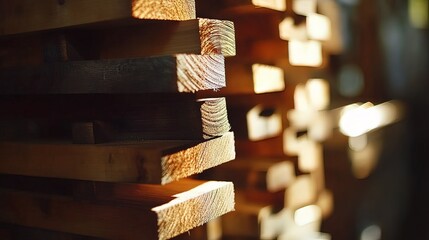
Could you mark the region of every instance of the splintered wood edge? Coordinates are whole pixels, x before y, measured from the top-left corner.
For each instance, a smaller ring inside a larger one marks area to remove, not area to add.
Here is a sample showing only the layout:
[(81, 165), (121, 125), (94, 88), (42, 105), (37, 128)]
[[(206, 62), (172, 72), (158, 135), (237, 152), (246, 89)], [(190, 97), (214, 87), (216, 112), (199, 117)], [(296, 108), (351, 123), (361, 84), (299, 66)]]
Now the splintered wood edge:
[(234, 188), (232, 182), (227, 182), (209, 181), (194, 188), (188, 191), (174, 195), (175, 199), (165, 204), (156, 207), (151, 209), (158, 215), (158, 234), (159, 239), (168, 239), (208, 222), (209, 221), (224, 214), (234, 210), (235, 201), (234, 198)]
[(229, 131), (230, 131), (231, 127), (228, 118), (226, 102), (225, 97), (219, 98), (213, 98), (201, 99), (198, 101), (204, 101), (200, 108), (203, 128), (203, 139), (210, 139), (214, 137), (221, 136)]
[(196, 17), (195, 0), (165, 0), (161, 1), (157, 0), (132, 0), (132, 16), (136, 18), (145, 19), (173, 20), (184, 20), (195, 19)]
[(233, 132), (228, 132), (222, 136), (206, 141), (184, 150), (168, 155), (166, 155), (161, 158), (162, 175), (161, 183), (163, 184), (199, 173), (209, 168), (216, 166), (234, 159), (235, 157), (235, 144)]
[(223, 55), (205, 55), (183, 54), (176, 55), (177, 75), (177, 84), (179, 92), (195, 92), (201, 90), (215, 89), (215, 90), (226, 86), (225, 73), (225, 63)]
[(233, 22), (225, 20), (208, 19), (202, 18), (199, 21), (199, 31), (201, 43), (201, 51), (203, 55), (208, 54), (206, 55), (215, 54), (220, 54), (224, 56), (235, 56), (236, 54), (235, 35), (235, 31)]

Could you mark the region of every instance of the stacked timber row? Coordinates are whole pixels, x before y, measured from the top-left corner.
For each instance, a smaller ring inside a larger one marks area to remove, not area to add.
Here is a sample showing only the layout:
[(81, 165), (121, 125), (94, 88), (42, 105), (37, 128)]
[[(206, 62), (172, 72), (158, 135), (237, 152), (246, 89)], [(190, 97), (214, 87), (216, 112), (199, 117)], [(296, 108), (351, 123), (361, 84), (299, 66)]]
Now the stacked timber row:
[(235, 196), (232, 182), (191, 179), (193, 175), (235, 159), (234, 135), (229, 123), (225, 96), (203, 98), (196, 93), (203, 91), (216, 91), (226, 86), (225, 57), (235, 56), (235, 42), (234, 25), (231, 21), (196, 17), (194, 0), (167, 1), (131, 0), (75, 1), (24, 0), (15, 1), (0, 0), (0, 232), (0, 239), (155, 239), (188, 238), (188, 231), (233, 210)]
[[(227, 214), (216, 221), (222, 239), (330, 239), (329, 234), (322, 233), (322, 220), (329, 217), (333, 204), (332, 192), (325, 185), (322, 142), (329, 137), (332, 121), (326, 111), (329, 107), (329, 84), (323, 78), (327, 75), (329, 55), (340, 49), (336, 39), (334, 29), (326, 15), (332, 18), (335, 7), (334, 1), (297, 0), (261, 1), (199, 0), (197, 4), (197, 12), (202, 17), (226, 19), (233, 21), (235, 25), (237, 48), (237, 55), (227, 59), (226, 74), (228, 81), (228, 86), (217, 92), (203, 91), (199, 93), (213, 97), (226, 96), (232, 129), (236, 136), (237, 159), (207, 171), (198, 176), (202, 179), (212, 179), (232, 181), (236, 188), (236, 211)], [(315, 30), (327, 30), (322, 33), (314, 32), (314, 21), (318, 26)]]

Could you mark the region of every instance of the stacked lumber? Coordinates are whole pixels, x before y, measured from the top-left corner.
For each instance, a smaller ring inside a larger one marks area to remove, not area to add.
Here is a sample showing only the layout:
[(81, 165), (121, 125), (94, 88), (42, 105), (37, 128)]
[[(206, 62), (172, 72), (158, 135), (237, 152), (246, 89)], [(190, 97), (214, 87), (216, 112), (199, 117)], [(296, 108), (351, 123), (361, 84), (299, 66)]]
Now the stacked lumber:
[(328, 74), (329, 56), (342, 50), (337, 27), (331, 23), (336, 20), (335, 1), (299, 0), (261, 1), (207, 1), (199, 0), (197, 4), (197, 14), (202, 17), (209, 17), (232, 20), (235, 24), (237, 48), (237, 55), (227, 59), (226, 70), (228, 81), (227, 87), (216, 92), (202, 91), (199, 94), (215, 97), (226, 96), (231, 127), (236, 137), (237, 159), (197, 175), (201, 179), (213, 179), (233, 182), (236, 188), (236, 210), (219, 218), (221, 230), (217, 230), (222, 239), (330, 239), (330, 235), (322, 232), (321, 224), (323, 220), (329, 217), (333, 209), (333, 194), (325, 185), (323, 153), (323, 142), (330, 137), (334, 122), (330, 106), (329, 82), (325, 78)]
[(235, 138), (229, 122), (225, 94), (205, 96), (199, 92), (214, 92), (226, 87), (228, 77), (225, 70), (226, 59), (236, 54), (234, 25), (232, 21), (209, 18), (197, 18), (194, 0), (167, 1), (136, 0), (70, 1), (29, 0), (12, 1), (0, 0), (0, 221), (0, 239), (188, 239), (187, 232), (234, 210), (235, 198), (233, 183), (228, 181), (197, 180), (192, 178), (197, 174), (235, 159)]

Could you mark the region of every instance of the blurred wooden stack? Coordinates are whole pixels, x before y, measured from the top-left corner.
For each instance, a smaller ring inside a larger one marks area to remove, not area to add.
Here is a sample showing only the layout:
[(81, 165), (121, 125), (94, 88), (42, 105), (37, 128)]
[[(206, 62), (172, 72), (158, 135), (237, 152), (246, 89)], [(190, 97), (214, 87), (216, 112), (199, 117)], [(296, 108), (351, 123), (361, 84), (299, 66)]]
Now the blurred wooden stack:
[(234, 21), (236, 33), (237, 55), (227, 59), (226, 72), (228, 83), (226, 87), (216, 92), (204, 91), (199, 93), (214, 97), (226, 96), (232, 129), (236, 136), (237, 159), (207, 171), (198, 176), (202, 179), (211, 179), (232, 181), (236, 187), (236, 211), (227, 214), (216, 221), (219, 233), (213, 234), (225, 239), (330, 239), (330, 234), (321, 233), (321, 224), (323, 219), (329, 216), (333, 208), (333, 195), (325, 186), (322, 142), (330, 137), (333, 121), (329, 112), (329, 82), (325, 79), (328, 75), (329, 55), (341, 51), (341, 43), (336, 25), (338, 12), (334, 1), (300, 0), (257, 1), (201, 0), (197, 2), (197, 14), (202, 17), (225, 19)]
[(199, 91), (215, 91), (226, 86), (225, 57), (235, 56), (234, 24), (230, 21), (196, 17), (194, 0), (167, 1), (125, 0), (82, 1), (78, 0), (42, 1), (25, 0), (14, 1), (0, 0), (0, 7), (0, 239), (152, 239), (187, 238), (186, 232), (234, 209), (234, 191), (232, 182), (189, 179), (193, 175), (235, 159), (234, 135), (230, 129), (225, 98), (221, 95), (209, 99), (199, 95)]

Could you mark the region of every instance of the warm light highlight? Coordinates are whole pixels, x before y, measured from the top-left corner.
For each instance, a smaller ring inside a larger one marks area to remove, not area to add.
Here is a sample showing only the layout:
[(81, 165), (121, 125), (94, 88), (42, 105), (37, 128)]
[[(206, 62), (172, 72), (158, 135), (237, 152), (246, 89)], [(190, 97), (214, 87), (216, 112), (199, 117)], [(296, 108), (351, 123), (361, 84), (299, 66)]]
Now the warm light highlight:
[(294, 214), (294, 218), (295, 222), (298, 226), (302, 226), (313, 222), (320, 221), (322, 216), (322, 213), (320, 208), (316, 205), (310, 205), (306, 206), (296, 210)]
[(285, 87), (284, 78), (284, 73), (282, 69), (274, 66), (265, 65), (261, 64), (252, 64), (253, 79), (254, 87), (254, 92), (258, 94), (262, 93), (266, 93), (279, 91), (283, 91)]
[(345, 136), (355, 137), (370, 131), (373, 127), (377, 126), (378, 119), (378, 115), (371, 116), (367, 110), (373, 106), (373, 104), (369, 102), (361, 105), (352, 105), (344, 109), (341, 115), (339, 123), (340, 130)]
[(314, 110), (322, 110), (327, 109), (330, 103), (330, 90), (328, 81), (327, 81), (323, 79), (313, 78), (315, 79), (308, 79), (305, 86), (307, 93), (308, 101)]
[(348, 140), (348, 144), (350, 149), (354, 151), (360, 151), (364, 149), (367, 145), (368, 141), (367, 136), (367, 134), (363, 134), (358, 136), (353, 137), (349, 137)]
[(301, 175), (297, 176), (295, 180), (286, 190), (285, 204), (286, 208), (295, 209), (311, 204), (316, 200), (317, 190), (316, 184), (314, 180), (311, 175)]
[(300, 111), (293, 109), (292, 109), (287, 112), (287, 119), (289, 120), (290, 126), (291, 126), (297, 130), (306, 130), (312, 122), (314, 114), (314, 111)]
[(367, 144), (364, 148), (358, 151), (349, 150), (349, 157), (351, 161), (353, 175), (359, 179), (363, 179), (369, 176), (377, 166), (381, 149), (381, 142), (373, 141)]
[(306, 26), (309, 39), (320, 40), (324, 41), (329, 39), (331, 36), (331, 23), (328, 17), (325, 16), (320, 14), (314, 13), (312, 13), (307, 16), (306, 21)]
[(329, 138), (333, 133), (334, 124), (333, 123), (334, 121), (330, 111), (318, 111), (313, 114), (310, 122), (308, 128), (308, 136), (312, 139), (318, 141), (323, 141)]
[(294, 22), (293, 18), (289, 17), (286, 17), (280, 22), (279, 27), (279, 35), (281, 39), (286, 40), (293, 40), (291, 39), (300, 40), (306, 40), (307, 38), (307, 29), (305, 24), (303, 24), (295, 25)]
[(295, 168), (293, 162), (289, 161), (282, 161), (284, 162), (277, 163), (268, 169), (267, 174), (266, 182), (267, 184), (267, 188), (269, 192), (274, 192), (282, 190), (289, 186), (294, 180), (296, 176), (295, 173)]
[(308, 98), (306, 89), (305, 85), (301, 84), (297, 84), (294, 91), (294, 109), (297, 111), (309, 111), (310, 109), (310, 104)]
[(296, 130), (295, 130), (290, 127), (287, 127), (283, 132), (283, 152), (287, 155), (294, 156), (298, 154), (299, 146), (299, 140), (296, 135)]
[(320, 42), (312, 40), (305, 41), (295, 40), (290, 40), (288, 45), (289, 55), (289, 61), (291, 65), (298, 66), (307, 66), (316, 67), (321, 66), (322, 62), (322, 47)]
[(368, 132), (372, 130), (392, 123), (396, 121), (400, 118), (401, 112), (401, 107), (399, 103), (394, 101), (391, 101), (380, 104), (376, 106), (369, 102), (361, 105), (355, 106), (350, 106), (344, 109), (341, 115), (339, 123), (340, 130), (343, 134), (347, 136), (354, 137), (361, 135)]
[(292, 5), (292, 10), (296, 13), (300, 15), (304, 15), (306, 16), (312, 13), (314, 13), (316, 12), (316, 8), (317, 0), (293, 0)]
[(324, 161), (323, 160), (323, 153), (321, 144), (316, 142), (305, 135), (301, 138), (299, 143), (298, 158), (298, 167), (301, 172), (310, 172), (315, 171), (319, 166), (320, 168), (320, 162)]
[(330, 216), (332, 212), (334, 207), (334, 203), (333, 196), (332, 192), (326, 189), (324, 189), (319, 195), (316, 205), (319, 206), (322, 212), (322, 217), (326, 218), (326, 217)]
[(275, 111), (271, 115), (265, 116), (260, 114), (266, 109), (261, 105), (257, 105), (250, 110), (246, 115), (247, 124), (248, 136), (251, 141), (255, 141), (260, 140), (271, 137), (281, 134), (282, 128), (282, 121), (281, 114)]
[(252, 4), (256, 6), (268, 8), (279, 11), (285, 11), (286, 9), (286, 1), (284, 0), (252, 0)]

